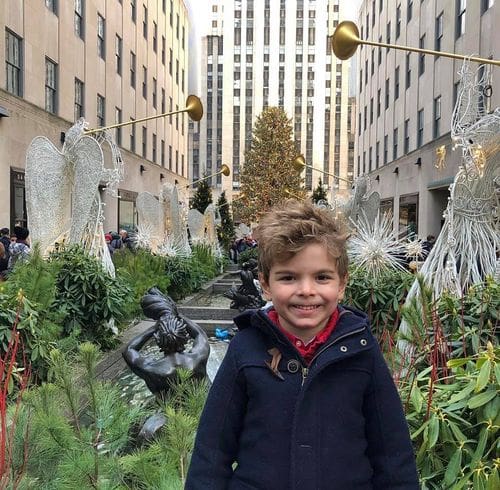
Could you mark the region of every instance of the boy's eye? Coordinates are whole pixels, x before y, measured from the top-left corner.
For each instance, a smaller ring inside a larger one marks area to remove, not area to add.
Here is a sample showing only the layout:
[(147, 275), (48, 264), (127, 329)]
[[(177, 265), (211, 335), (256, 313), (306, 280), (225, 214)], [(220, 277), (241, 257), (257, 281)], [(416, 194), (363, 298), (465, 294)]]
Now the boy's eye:
[(289, 281), (293, 280), (293, 276), (289, 275), (285, 275), (287, 276), (279, 276), (278, 279), (280, 281)]
[(318, 276), (318, 280), (322, 281), (326, 281), (332, 279), (332, 277), (330, 275), (326, 274), (321, 274)]

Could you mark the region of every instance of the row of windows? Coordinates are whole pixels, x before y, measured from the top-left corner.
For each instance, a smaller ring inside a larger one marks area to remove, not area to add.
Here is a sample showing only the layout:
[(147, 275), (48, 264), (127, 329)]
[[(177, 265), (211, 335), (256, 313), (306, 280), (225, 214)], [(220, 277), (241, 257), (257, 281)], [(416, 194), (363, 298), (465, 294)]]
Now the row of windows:
[[(84, 39), (85, 0), (74, 0), (74, 26), (75, 34), (82, 39)], [(176, 38), (181, 40), (182, 49), (184, 49), (185, 43), (185, 27), (182, 25), (182, 33), (180, 37), (180, 19), (179, 14), (176, 14), (176, 23), (175, 28), (176, 34)], [(147, 40), (148, 34), (148, 8), (143, 4), (143, 35)], [(59, 0), (45, 0), (46, 7), (57, 16), (58, 12), (58, 4)], [(135, 23), (137, 19), (137, 9), (136, 0), (130, 0), (130, 13), (132, 21)], [(98, 13), (98, 37), (104, 39), (104, 18)], [(170, 26), (173, 27), (174, 21), (174, 5), (173, 0), (170, 0), (170, 11), (169, 18)], [(157, 34), (157, 24), (153, 21), (153, 43), (155, 43), (155, 38)], [(162, 0), (162, 7), (163, 13), (166, 13), (166, 0)], [(122, 0), (118, 1), (122, 4)]]
[[(23, 67), (22, 38), (7, 29), (6, 32), (6, 89), (11, 93), (18, 96), (23, 96)], [(47, 58), (46, 63), (45, 77), (46, 81), (45, 100), (45, 106), (46, 110), (52, 113), (57, 113), (56, 101), (57, 81), (57, 64)], [(175, 68), (175, 83), (180, 85), (183, 92), (185, 87), (185, 69), (179, 70), (179, 61), (176, 59)], [(130, 54), (130, 84), (134, 89), (136, 86), (136, 56), (132, 51)], [(142, 96), (147, 99), (148, 93), (148, 74), (147, 67), (142, 66)], [(122, 70), (121, 39), (117, 35), (117, 44), (116, 63), (117, 71), (120, 75)], [(157, 78), (152, 78), (152, 104), (155, 109), (157, 108)], [(162, 112), (165, 112), (165, 89), (162, 88)], [(169, 70), (172, 74), (173, 56), (172, 49), (170, 52)], [(181, 75), (179, 81), (179, 72)]]
[[(433, 119), (433, 138), (439, 138), (441, 131), (441, 96), (434, 98)], [(417, 113), (417, 121), (416, 148), (423, 146), (424, 130), (424, 109), (420, 109)], [(375, 146), (375, 167), (372, 166), (372, 146), (368, 151), (368, 170), (370, 171), (379, 167), (380, 161), (380, 143), (378, 140)], [(404, 123), (403, 155), (410, 152), (410, 133), (409, 128), (410, 120), (406, 119)], [(394, 128), (393, 134), (392, 160), (395, 160), (402, 155), (399, 152), (399, 128)], [(384, 135), (383, 158), (382, 162), (384, 165), (388, 163), (389, 154), (388, 139), (388, 135)], [(366, 150), (363, 153), (363, 172), (366, 172)], [(360, 156), (358, 155), (358, 163)]]
[[(455, 0), (456, 5), (455, 14), (455, 38), (457, 39), (465, 33), (466, 8), (467, 0)], [(441, 13), (436, 20), (435, 41), (435, 50), (441, 50), (441, 41), (443, 33), (443, 14)], [(396, 6), (395, 32), (395, 36), (397, 40), (401, 33), (401, 25), (402, 19), (401, 2)], [(366, 13), (366, 22), (361, 27), (361, 39), (365, 39), (364, 34), (369, 38), (370, 30), (370, 14)], [(406, 20), (408, 24), (413, 17), (413, 0), (406, 0)], [(493, 6), (495, 0), (481, 0), (481, 14), (483, 14)], [(391, 40), (391, 22), (388, 22), (386, 28), (386, 42), (389, 44)], [(371, 15), (372, 19), (371, 25), (373, 29), (376, 21), (375, 8), (375, 0), (372, 3)], [(379, 13), (383, 8), (383, 0), (379, 0)]]

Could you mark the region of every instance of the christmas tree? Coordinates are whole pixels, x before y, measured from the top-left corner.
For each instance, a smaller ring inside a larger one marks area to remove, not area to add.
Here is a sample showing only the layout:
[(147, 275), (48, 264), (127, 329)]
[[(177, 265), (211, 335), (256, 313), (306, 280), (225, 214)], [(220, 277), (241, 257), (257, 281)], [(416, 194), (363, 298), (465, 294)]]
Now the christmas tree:
[(196, 209), (203, 214), (208, 205), (213, 202), (212, 197), (211, 189), (208, 184), (207, 180), (202, 180), (198, 185), (197, 189), (192, 201), (191, 206), (192, 209)]
[(271, 107), (264, 110), (256, 120), (252, 135), (251, 147), (245, 154), (245, 162), (241, 174), (241, 197), (238, 201), (238, 217), (248, 223), (258, 221), (259, 216), (263, 214), (277, 204), (293, 197), (301, 199), (306, 195), (302, 188), (303, 180), (293, 165), (297, 152), (292, 138), (293, 130), (291, 123), (283, 109), (275, 107)]
[(311, 197), (313, 203), (317, 203), (320, 201), (327, 201), (327, 196), (326, 192), (323, 187), (322, 180), (320, 179), (319, 178), (318, 185), (314, 190)]
[(229, 207), (229, 203), (228, 203), (224, 190), (218, 200), (217, 205), (219, 212), (221, 222), (217, 230), (218, 234), (218, 238), (222, 246), (225, 250), (229, 250), (235, 238), (235, 231), (234, 224)]

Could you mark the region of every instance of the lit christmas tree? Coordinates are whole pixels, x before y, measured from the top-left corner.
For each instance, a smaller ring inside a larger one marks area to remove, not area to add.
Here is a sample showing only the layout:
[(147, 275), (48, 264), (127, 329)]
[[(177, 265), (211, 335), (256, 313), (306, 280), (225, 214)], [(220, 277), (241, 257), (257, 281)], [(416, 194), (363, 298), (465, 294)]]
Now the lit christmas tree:
[(237, 201), (237, 215), (243, 221), (249, 223), (258, 221), (259, 216), (263, 214), (276, 205), (290, 198), (304, 198), (305, 193), (302, 187), (303, 179), (294, 167), (294, 161), (298, 154), (292, 138), (293, 130), (291, 123), (283, 109), (275, 107), (271, 107), (264, 110), (257, 119), (253, 130), (251, 147), (245, 154), (245, 162), (241, 174), (241, 185), (240, 190), (243, 197)]

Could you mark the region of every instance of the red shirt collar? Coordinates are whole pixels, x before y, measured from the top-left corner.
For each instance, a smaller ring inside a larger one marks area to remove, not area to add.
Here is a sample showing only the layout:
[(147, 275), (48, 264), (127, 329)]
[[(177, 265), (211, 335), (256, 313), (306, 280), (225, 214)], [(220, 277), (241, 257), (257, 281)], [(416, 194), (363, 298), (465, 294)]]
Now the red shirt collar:
[(278, 313), (272, 308), (268, 313), (269, 318), (288, 339), (293, 345), (306, 362), (308, 365), (317, 351), (328, 339), (333, 331), (338, 321), (339, 315), (338, 307), (336, 308), (326, 326), (306, 345), (303, 341), (286, 330), (280, 325)]

